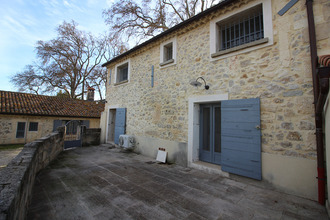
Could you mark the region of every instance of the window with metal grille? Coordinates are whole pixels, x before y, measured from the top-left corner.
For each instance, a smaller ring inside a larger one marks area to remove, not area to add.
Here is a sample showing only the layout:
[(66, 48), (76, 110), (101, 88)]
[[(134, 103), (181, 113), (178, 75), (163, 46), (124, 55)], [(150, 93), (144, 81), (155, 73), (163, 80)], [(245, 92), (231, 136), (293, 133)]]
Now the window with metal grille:
[(164, 46), (164, 58), (163, 62), (169, 61), (169, 60), (173, 59), (173, 42), (170, 43)]
[(247, 11), (234, 16), (225, 21), (218, 24), (219, 28), (219, 32), (220, 44), (219, 51), (225, 50), (245, 44), (262, 39), (264, 38), (263, 15), (262, 9), (262, 5), (259, 5)]
[(38, 131), (38, 122), (30, 122), (29, 125), (29, 131)]
[(160, 46), (160, 62), (159, 64), (161, 68), (165, 68), (176, 64), (176, 47), (177, 49), (176, 42), (176, 37), (173, 38), (161, 43)]
[(24, 138), (25, 136), (25, 127), (26, 123), (24, 122), (19, 122), (18, 121), (17, 126), (16, 138)]
[(124, 81), (127, 81), (128, 79), (128, 63), (126, 63), (118, 67), (117, 68), (117, 83)]

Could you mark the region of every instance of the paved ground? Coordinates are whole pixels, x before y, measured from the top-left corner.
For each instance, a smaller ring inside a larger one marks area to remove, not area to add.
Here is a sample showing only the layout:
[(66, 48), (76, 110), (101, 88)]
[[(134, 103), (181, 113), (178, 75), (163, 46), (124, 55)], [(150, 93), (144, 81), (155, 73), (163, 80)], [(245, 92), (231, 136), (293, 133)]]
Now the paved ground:
[(243, 182), (221, 177), (196, 170), (173, 165), (165, 165), (154, 163), (153, 159), (130, 153), (124, 153), (117, 149), (110, 149), (109, 146), (104, 145), (99, 147), (81, 148), (63, 152), (54, 163), (40, 173), (37, 177), (32, 200), (29, 210), (28, 219), (155, 219), (300, 219), (328, 219), (325, 209), (316, 202), (277, 192), (250, 184), (252, 180)]

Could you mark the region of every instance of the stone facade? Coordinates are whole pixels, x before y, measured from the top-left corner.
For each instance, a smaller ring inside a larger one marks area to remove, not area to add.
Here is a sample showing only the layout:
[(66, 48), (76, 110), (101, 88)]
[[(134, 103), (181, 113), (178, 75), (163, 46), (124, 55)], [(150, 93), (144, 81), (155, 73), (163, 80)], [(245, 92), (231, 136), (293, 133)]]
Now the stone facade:
[(57, 132), (52, 133), (38, 140), (25, 145), (23, 149), (8, 165), (8, 166), (0, 170), (0, 183), (1, 187), (0, 194), (0, 220), (11, 219), (25, 219), (26, 217), (27, 210), (31, 197), (32, 190), (35, 180), (36, 175), (40, 170), (45, 168), (50, 162), (56, 158), (59, 153), (63, 151), (63, 143), (64, 127), (60, 127)]
[(97, 146), (95, 145), (100, 145), (100, 139), (101, 129), (99, 128), (93, 128), (85, 129), (83, 126), (82, 137), (82, 147), (93, 146), (91, 145)]
[[(113, 81), (116, 64), (120, 63), (128, 59), (130, 63), (130, 74), (128, 83), (116, 85), (112, 82), (107, 88), (105, 113), (102, 120), (108, 120), (107, 115), (110, 108), (127, 108), (126, 125), (126, 133), (137, 137), (138, 145), (137, 150), (151, 156), (155, 156), (158, 147), (165, 147), (169, 153), (169, 159), (179, 163), (177, 154), (183, 154), (186, 158), (189, 128), (189, 98), (216, 95), (225, 95), (230, 99), (260, 98), (261, 106), (261, 117), (263, 165), (263, 179), (272, 183), (280, 189), (306, 197), (316, 199), (316, 152), (313, 95), (312, 74), (310, 61), (308, 27), (305, 2), (300, 0), (287, 12), (282, 16), (276, 14), (288, 1), (247, 1), (237, 2), (189, 24), (186, 27), (164, 36), (131, 53), (122, 59), (107, 65), (109, 79), (110, 73)], [(210, 44), (210, 24), (228, 13), (232, 13), (257, 2), (271, 4), (271, 22), (272, 32), (271, 43), (263, 46), (235, 52), (211, 59)], [(316, 26), (316, 36), (319, 55), (330, 53), (329, 20), (330, 3), (326, 0), (314, 1), (314, 11)], [(290, 185), (292, 180), (289, 176), (287, 181), (290, 186), (273, 178), (281, 178), (281, 174), (274, 174), (267, 160), (275, 160), (279, 156), (284, 156), (285, 160), (283, 166), (277, 169), (285, 169), (290, 166), (297, 168), (297, 175), (305, 175), (299, 164), (309, 164), (306, 169), (313, 170), (308, 177), (310, 192), (303, 192), (306, 188), (297, 189), (295, 185)], [(160, 46), (163, 42), (176, 38), (177, 48), (176, 55), (177, 59), (175, 65), (159, 66)], [(205, 79), (210, 88), (206, 90), (201, 87), (195, 88), (188, 83), (200, 76)], [(154, 87), (151, 86), (151, 77), (152, 65), (154, 69)], [(153, 147), (147, 144), (154, 142)], [(165, 146), (159, 146), (161, 141)], [(102, 138), (106, 140), (106, 133)]]
[[(52, 132), (53, 128), (54, 120), (90, 120), (90, 128), (100, 128), (100, 118), (80, 118), (60, 117), (38, 116), (10, 115), (6, 115), (0, 114), (0, 144), (22, 144), (31, 142), (48, 134)], [(26, 122), (25, 137), (23, 138), (16, 138), (17, 124), (19, 122)], [(29, 131), (29, 122), (38, 122), (38, 131)]]

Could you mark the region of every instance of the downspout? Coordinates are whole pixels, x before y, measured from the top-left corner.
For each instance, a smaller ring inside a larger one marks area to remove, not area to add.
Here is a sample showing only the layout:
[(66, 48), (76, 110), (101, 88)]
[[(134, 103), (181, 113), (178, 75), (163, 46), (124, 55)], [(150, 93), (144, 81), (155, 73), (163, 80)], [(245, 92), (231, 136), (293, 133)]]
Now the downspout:
[(325, 179), (324, 156), (323, 135), (323, 131), (322, 112), (321, 103), (318, 103), (318, 99), (323, 97), (319, 96), (319, 81), (317, 75), (317, 54), (316, 39), (314, 18), (313, 11), (313, 0), (306, 0), (307, 13), (308, 19), (308, 24), (310, 44), (311, 64), (312, 68), (313, 86), (314, 97), (315, 115), (316, 134), (317, 154), (317, 166), (318, 178), (317, 176), (318, 182), (318, 202), (323, 205), (325, 204)]

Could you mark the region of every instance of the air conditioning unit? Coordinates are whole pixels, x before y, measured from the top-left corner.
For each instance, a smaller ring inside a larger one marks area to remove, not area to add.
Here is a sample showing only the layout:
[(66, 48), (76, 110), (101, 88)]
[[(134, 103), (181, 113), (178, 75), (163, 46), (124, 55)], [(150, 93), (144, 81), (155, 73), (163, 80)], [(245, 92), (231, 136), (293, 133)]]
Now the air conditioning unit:
[(119, 147), (124, 147), (122, 148), (130, 149), (134, 147), (135, 147), (135, 141), (134, 136), (130, 135), (120, 135), (119, 138)]

